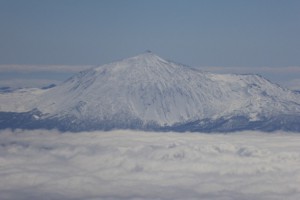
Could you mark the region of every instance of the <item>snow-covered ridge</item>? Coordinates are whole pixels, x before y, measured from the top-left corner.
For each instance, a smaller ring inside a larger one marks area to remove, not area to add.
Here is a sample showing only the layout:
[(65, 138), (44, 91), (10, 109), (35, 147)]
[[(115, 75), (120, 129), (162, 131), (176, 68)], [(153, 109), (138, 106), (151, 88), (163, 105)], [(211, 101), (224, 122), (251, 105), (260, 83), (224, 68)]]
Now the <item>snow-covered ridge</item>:
[[(251, 122), (259, 121), (284, 115), (300, 117), (300, 95), (270, 82), (259, 75), (214, 74), (171, 62), (167, 61), (152, 53), (145, 53), (137, 56), (97, 67), (78, 73), (60, 85), (45, 91), (35, 96), (35, 101), (29, 105), (26, 111), (30, 108), (40, 111), (43, 119), (52, 118), (67, 119), (78, 126), (93, 126), (98, 123), (111, 124), (110, 127), (120, 128), (119, 124), (123, 128), (128, 125), (142, 127), (151, 124), (162, 127), (207, 120), (229, 119), (242, 116)], [(0, 95), (0, 103), (4, 99)], [(13, 111), (20, 111), (19, 108)]]
[[(142, 119), (146, 121), (157, 121), (160, 125), (165, 124), (170, 125), (177, 122), (208, 118), (217, 118), (225, 114), (230, 114), (233, 112), (239, 112), (243, 114), (261, 111), (272, 113), (281, 112), (287, 107), (279, 102), (289, 99), (293, 101), (299, 101), (294, 93), (283, 89), (261, 77), (256, 75), (218, 75), (204, 72), (184, 66), (175, 64), (164, 60), (153, 53), (147, 53), (137, 56), (80, 73), (62, 85), (45, 94), (39, 109), (43, 112), (54, 114), (61, 113), (60, 111), (68, 109), (67, 113), (81, 106), (80, 115), (102, 117), (116, 114), (121, 111)], [(299, 108), (291, 106), (291, 111), (299, 111)], [(55, 95), (55, 99), (50, 97)]]

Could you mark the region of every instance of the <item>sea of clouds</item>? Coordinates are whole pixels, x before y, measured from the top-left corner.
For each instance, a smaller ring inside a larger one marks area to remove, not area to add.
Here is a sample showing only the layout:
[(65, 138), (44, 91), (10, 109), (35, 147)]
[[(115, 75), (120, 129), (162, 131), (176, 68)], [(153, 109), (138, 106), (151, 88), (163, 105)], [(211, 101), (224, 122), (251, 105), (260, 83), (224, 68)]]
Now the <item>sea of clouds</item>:
[(274, 133), (246, 132), (227, 134), (173, 133), (160, 133), (129, 131), (66, 133), (45, 130), (25, 131), (17, 130), (15, 131), (5, 130), (0, 132), (0, 200), (33, 200), (37, 199), (50, 200), (74, 200), (99, 199), (104, 200), (147, 199), (152, 200), (195, 199), (224, 200), (269, 200), (296, 200), (300, 199), (300, 134), (278, 132)]

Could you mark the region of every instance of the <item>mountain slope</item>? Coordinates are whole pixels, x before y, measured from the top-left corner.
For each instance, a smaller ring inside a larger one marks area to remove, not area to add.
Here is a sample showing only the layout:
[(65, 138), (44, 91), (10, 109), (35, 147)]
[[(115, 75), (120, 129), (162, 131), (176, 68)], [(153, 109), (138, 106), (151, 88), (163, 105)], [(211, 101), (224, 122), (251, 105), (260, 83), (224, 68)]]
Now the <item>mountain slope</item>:
[(56, 128), (75, 131), (82, 130), (125, 128), (153, 130), (206, 131), (228, 131), (244, 129), (256, 129), (271, 130), (284, 129), (300, 131), (300, 127), (297, 122), (300, 117), (300, 95), (272, 83), (258, 75), (237, 75), (233, 74), (223, 75), (213, 74), (170, 62), (163, 59), (152, 53), (146, 53), (137, 56), (84, 71), (72, 77), (63, 83), (40, 94), (37, 98), (36, 102), (28, 111), (28, 115), (35, 116), (28, 124), (32, 127)]

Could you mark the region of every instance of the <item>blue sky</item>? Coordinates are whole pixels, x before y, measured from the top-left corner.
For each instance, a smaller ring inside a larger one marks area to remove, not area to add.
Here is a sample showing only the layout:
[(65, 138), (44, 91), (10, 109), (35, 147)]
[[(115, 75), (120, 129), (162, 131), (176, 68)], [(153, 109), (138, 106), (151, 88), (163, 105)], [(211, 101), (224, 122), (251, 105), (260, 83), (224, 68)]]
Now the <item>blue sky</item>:
[[(149, 49), (164, 58), (169, 59), (195, 67), (201, 67), (206, 70), (216, 72), (259, 73), (276, 82), (288, 85), (292, 82), (300, 84), (300, 1), (296, 0), (180, 0), (70, 0), (0, 0), (0, 85), (6, 81), (20, 79), (26, 79), (61, 80), (73, 73), (72, 65), (80, 66), (93, 65), (99, 65), (135, 55)], [(52, 70), (54, 65), (63, 65), (61, 73)], [(39, 66), (48, 67), (48, 72), (39, 70)], [(22, 65), (22, 67), (11, 67), (11, 72), (6, 66), (17, 65)], [(27, 68), (32, 65), (36, 67)]]

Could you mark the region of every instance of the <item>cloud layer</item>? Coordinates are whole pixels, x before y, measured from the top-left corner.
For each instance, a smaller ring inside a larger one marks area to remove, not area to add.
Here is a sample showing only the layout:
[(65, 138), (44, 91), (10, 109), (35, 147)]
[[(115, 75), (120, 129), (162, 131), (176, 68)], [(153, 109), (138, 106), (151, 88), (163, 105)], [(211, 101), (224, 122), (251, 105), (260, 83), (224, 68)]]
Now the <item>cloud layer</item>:
[[(21, 73), (44, 72), (58, 72), (60, 73), (65, 72), (69, 72), (74, 73), (79, 72), (96, 66), (92, 65), (28, 65), (6, 64), (1, 64), (0, 67), (0, 72), (17, 72)], [(277, 67), (265, 67), (267, 66), (261, 67), (232, 67), (212, 66), (203, 66), (198, 68), (207, 71), (219, 73), (263, 73), (263, 72), (280, 74), (283, 73), (285, 74), (290, 73), (300, 73), (300, 66)]]
[[(45, 79), (45, 74), (58, 73), (62, 74), (67, 73), (66, 78), (71, 74), (79, 72), (94, 67), (93, 65), (8, 65), (2, 64), (0, 67), (0, 73), (15, 73), (15, 77), (11, 77), (10, 80), (6, 79), (0, 80), (0, 87), (8, 86), (13, 88), (28, 87), (42, 87), (59, 81), (52, 77), (54, 76), (49, 76), (49, 78)], [(217, 67), (212, 66), (208, 67), (199, 67), (199, 69), (215, 73), (226, 73), (249, 74), (261, 74), (265, 76), (267, 75), (269, 78), (276, 77), (276, 82), (282, 85), (291, 89), (300, 90), (300, 85), (298, 79), (294, 78), (290, 78), (290, 76), (297, 76), (297, 73), (300, 77), (300, 66), (276, 67), (223, 67), (219, 66)], [(24, 74), (37, 73), (44, 73), (43, 78), (39, 77), (39, 74), (35, 74), (35, 78), (20, 78), (20, 74)], [(9, 75), (12, 76), (12, 74)]]
[(94, 199), (209, 199), (223, 200), (232, 199), (266, 199), (300, 199), (300, 135), (279, 133), (273, 134), (247, 132), (226, 135), (218, 134), (207, 135), (207, 134), (152, 133), (124, 131), (81, 133), (66, 133), (62, 134), (55, 131), (18, 131), (12, 132), (8, 130), (0, 132), (0, 193), (1, 199)]
[(9, 72), (27, 73), (40, 72), (55, 72), (62, 73), (67, 72), (74, 73), (79, 72), (84, 70), (89, 69), (93, 67), (92, 65), (11, 65), (13, 64), (7, 65), (4, 64), (0, 65), (0, 73)]
[(60, 83), (61, 83), (61, 81), (50, 79), (10, 79), (8, 80), (0, 80), (0, 87), (9, 87), (13, 89), (22, 88), (39, 88), (47, 86), (51, 84), (55, 84), (56, 85)]
[[(23, 88), (38, 87), (38, 88), (47, 86), (51, 84), (58, 84), (69, 77), (73, 74), (85, 70), (89, 69), (93, 67), (92, 65), (81, 65), (83, 66), (75, 65), (5, 65), (1, 64), (0, 67), (0, 73), (3, 73), (0, 79), (0, 87), (9, 87), (13, 89)], [(10, 73), (8, 75), (4, 73)]]

